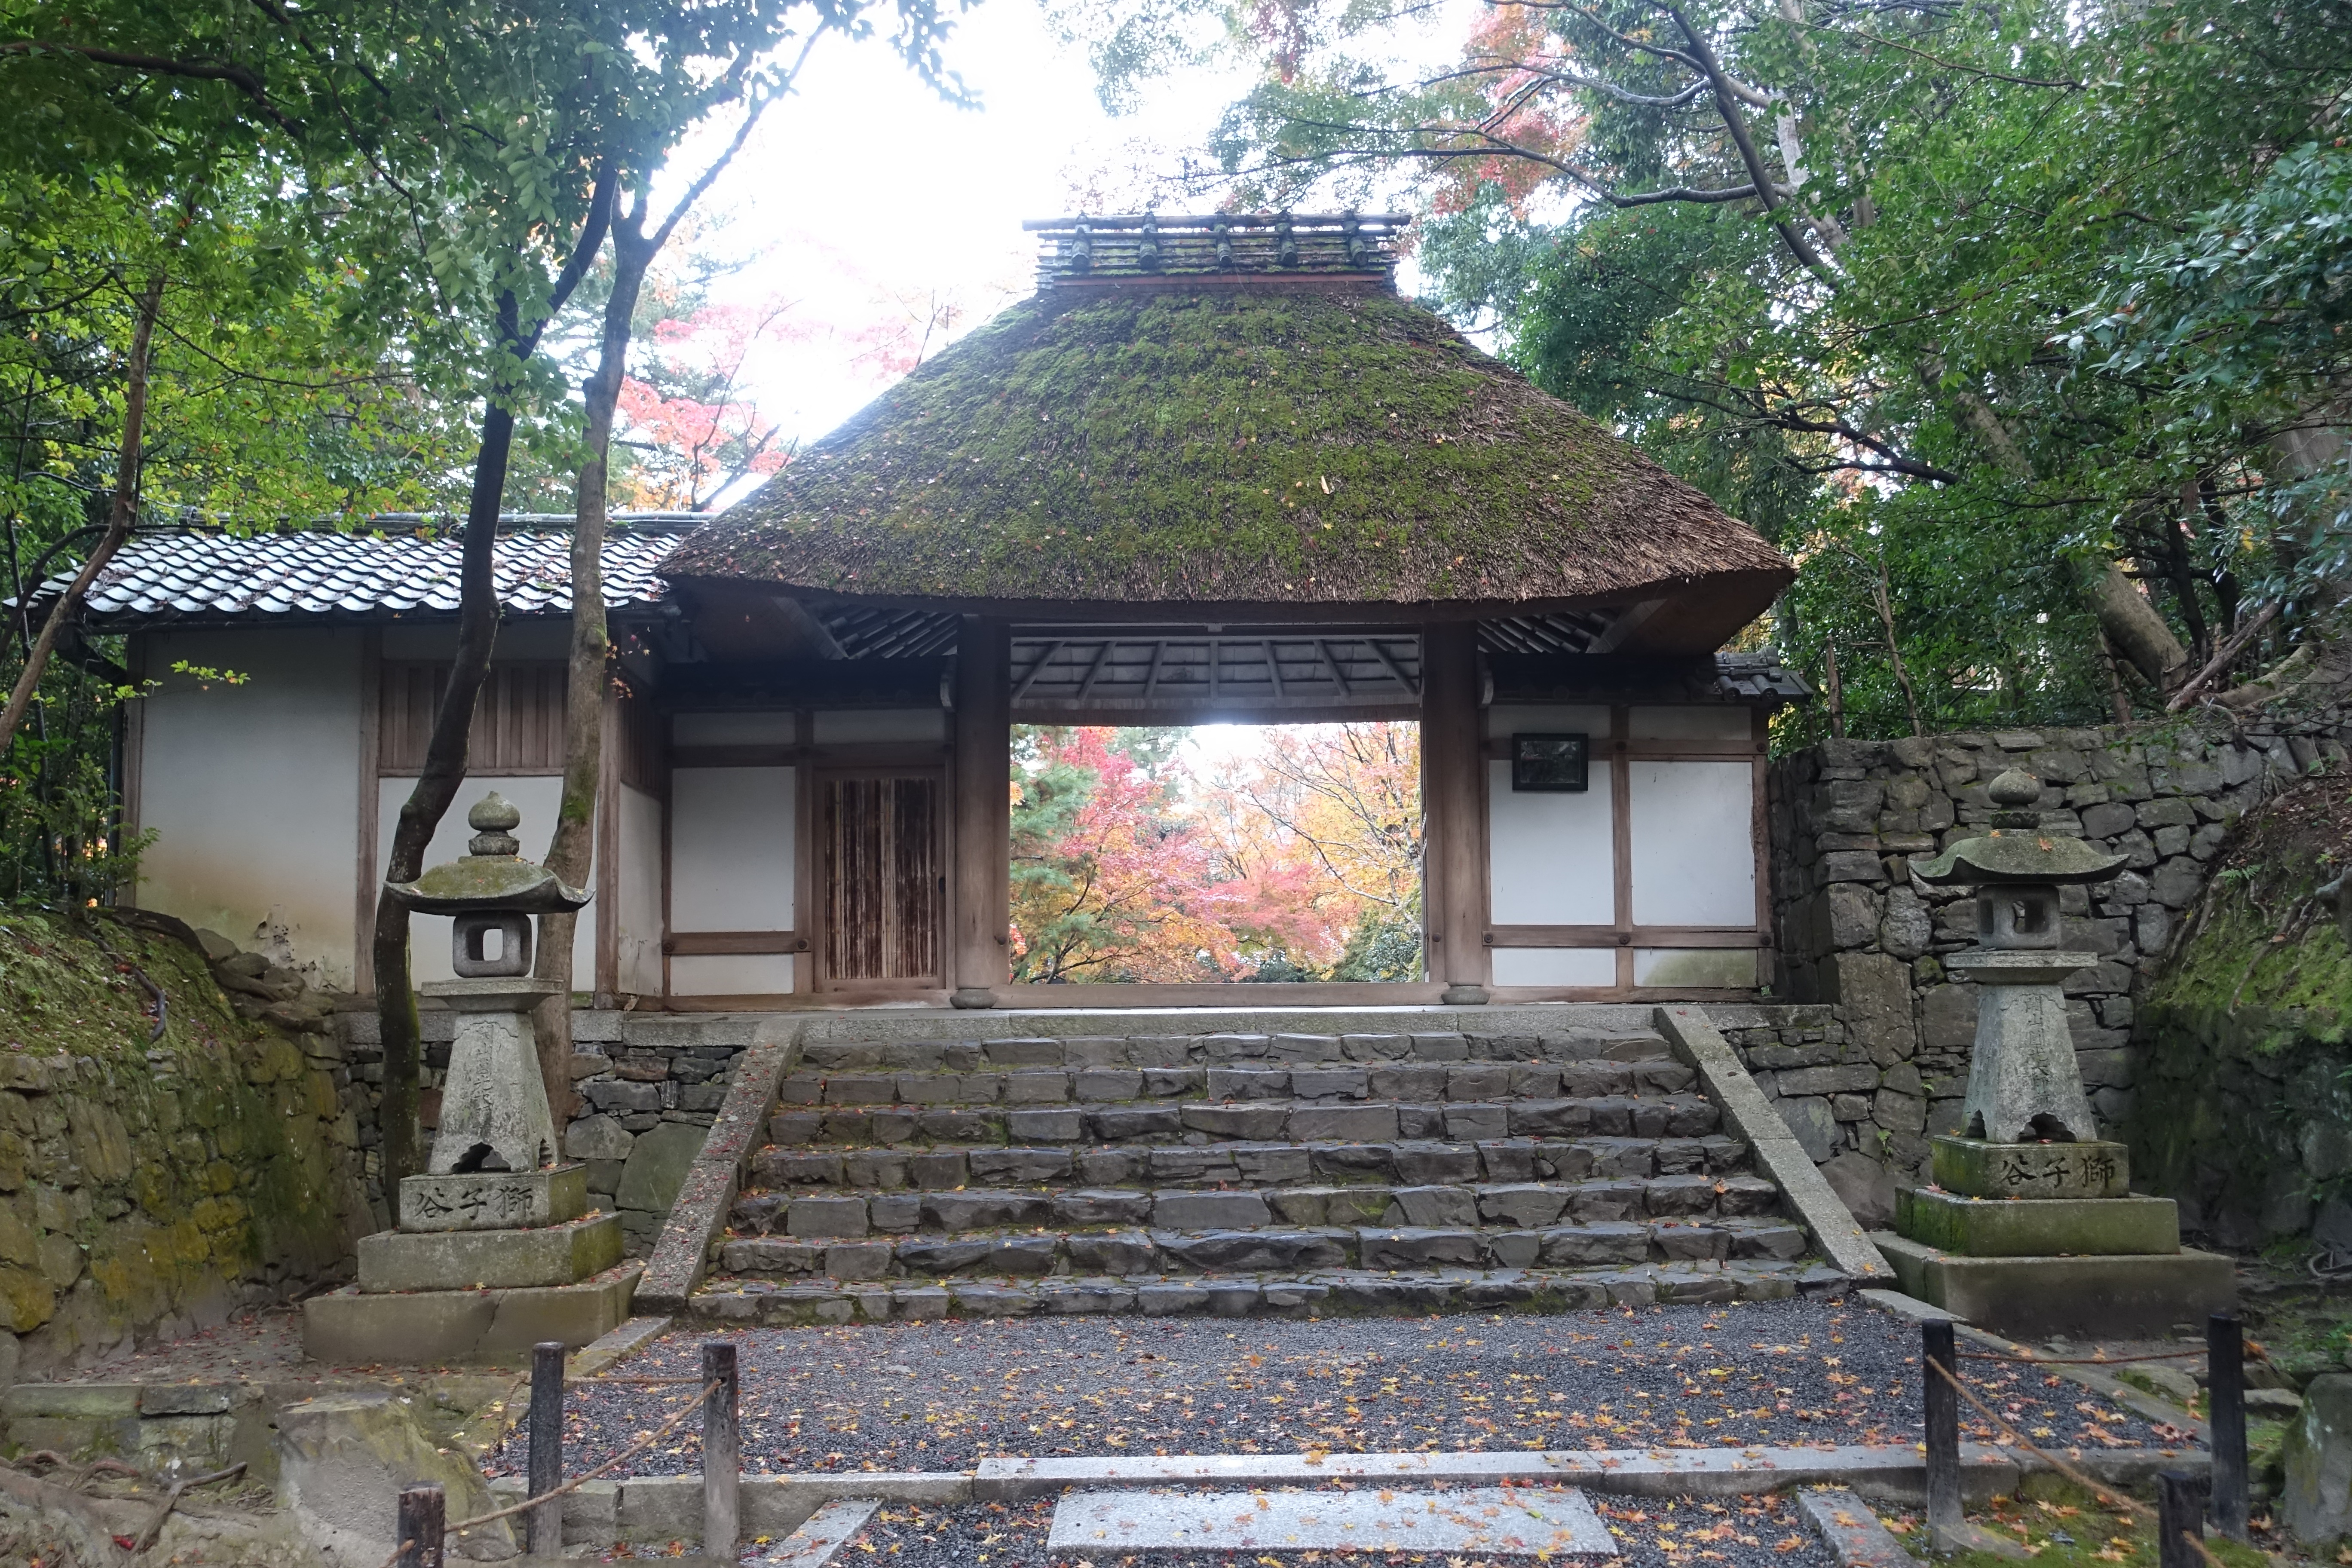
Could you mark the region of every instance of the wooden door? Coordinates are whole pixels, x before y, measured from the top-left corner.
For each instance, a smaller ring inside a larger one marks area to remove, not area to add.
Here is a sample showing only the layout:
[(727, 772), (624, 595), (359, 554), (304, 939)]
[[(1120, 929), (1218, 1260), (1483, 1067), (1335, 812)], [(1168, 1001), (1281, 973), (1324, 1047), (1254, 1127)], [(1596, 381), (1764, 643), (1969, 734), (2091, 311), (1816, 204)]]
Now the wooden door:
[(822, 854), (823, 985), (828, 989), (884, 984), (918, 988), (942, 985), (941, 945), (945, 893), (941, 813), (944, 778), (937, 772), (893, 771), (821, 774), (817, 832)]

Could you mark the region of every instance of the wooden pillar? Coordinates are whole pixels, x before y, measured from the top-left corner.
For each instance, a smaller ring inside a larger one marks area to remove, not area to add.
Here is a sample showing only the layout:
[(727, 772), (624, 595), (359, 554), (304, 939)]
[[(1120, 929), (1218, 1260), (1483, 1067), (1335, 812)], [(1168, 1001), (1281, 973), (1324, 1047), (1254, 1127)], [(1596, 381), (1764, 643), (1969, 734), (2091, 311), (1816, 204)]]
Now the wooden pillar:
[(1424, 906), (1429, 973), (1445, 985), (1442, 999), (1447, 1005), (1486, 1004), (1491, 957), (1485, 944), (1486, 902), (1486, 777), (1480, 714), (1475, 622), (1427, 625), (1423, 632), (1421, 742), (1424, 816)]
[(1008, 983), (1010, 778), (1010, 642), (1008, 623), (993, 617), (963, 616), (959, 632), (953, 721), (953, 895), (950, 964), (952, 1005), (962, 1009), (993, 1006), (994, 988)]

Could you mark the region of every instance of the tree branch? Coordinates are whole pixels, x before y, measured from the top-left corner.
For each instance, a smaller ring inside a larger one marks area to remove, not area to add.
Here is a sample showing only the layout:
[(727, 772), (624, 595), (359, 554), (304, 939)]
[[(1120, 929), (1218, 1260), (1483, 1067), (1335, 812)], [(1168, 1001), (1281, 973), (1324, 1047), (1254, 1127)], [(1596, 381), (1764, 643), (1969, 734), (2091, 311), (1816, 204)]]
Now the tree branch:
[(245, 94), (270, 121), (291, 136), (302, 135), (301, 125), (273, 104), (260, 78), (247, 68), (231, 63), (188, 61), (55, 40), (13, 40), (0, 43), (0, 54), (36, 54), (52, 52), (74, 55), (90, 62), (152, 75), (225, 82)]

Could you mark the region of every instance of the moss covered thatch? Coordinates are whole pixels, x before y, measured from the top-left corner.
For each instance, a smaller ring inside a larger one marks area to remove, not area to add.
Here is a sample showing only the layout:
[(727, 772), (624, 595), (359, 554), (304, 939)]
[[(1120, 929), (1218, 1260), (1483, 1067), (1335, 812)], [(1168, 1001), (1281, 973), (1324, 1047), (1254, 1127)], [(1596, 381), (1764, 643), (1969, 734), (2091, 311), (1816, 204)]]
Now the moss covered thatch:
[(1537, 390), (1430, 312), (1382, 290), (1160, 289), (1034, 299), (1007, 310), (897, 384), (752, 497), (690, 538), (664, 565), (671, 579), (749, 579), (849, 595), (1027, 602), (1417, 603), (1623, 600), (1702, 579), (1749, 578), (1759, 609), (1791, 574), (1763, 540), (1571, 406)]

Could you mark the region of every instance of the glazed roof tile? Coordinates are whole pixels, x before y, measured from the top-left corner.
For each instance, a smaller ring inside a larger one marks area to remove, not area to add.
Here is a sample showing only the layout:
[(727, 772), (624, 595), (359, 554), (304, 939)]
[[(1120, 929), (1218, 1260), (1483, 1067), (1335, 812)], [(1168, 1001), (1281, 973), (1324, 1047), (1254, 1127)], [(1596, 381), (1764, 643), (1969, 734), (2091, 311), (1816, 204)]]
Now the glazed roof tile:
[[(110, 562), (89, 592), (85, 618), (97, 628), (118, 629), (167, 623), (453, 616), (458, 609), (461, 542), (458, 532), (410, 526), (351, 531), (309, 529), (237, 534), (217, 530), (177, 529), (139, 532)], [(570, 530), (518, 522), (499, 534), (495, 569), (499, 595), (509, 616), (564, 616), (571, 613)], [(604, 599), (608, 614), (656, 606), (667, 592), (657, 568), (683, 535), (680, 520), (620, 519), (604, 548)], [(64, 590), (71, 574), (59, 573), (44, 583), (34, 597), (37, 608)]]

